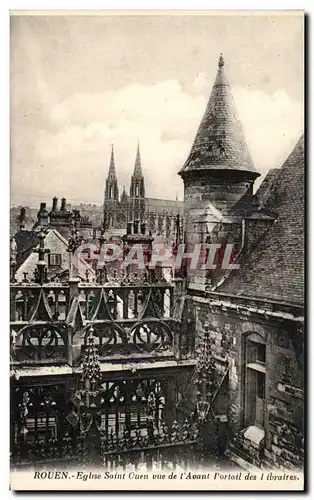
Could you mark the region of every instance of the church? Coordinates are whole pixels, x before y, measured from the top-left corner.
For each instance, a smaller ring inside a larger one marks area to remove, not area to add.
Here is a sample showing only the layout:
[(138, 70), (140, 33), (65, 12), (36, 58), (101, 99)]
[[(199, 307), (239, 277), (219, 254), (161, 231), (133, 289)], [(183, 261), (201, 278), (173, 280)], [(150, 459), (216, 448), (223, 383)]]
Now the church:
[[(211, 94), (188, 157), (179, 173), (184, 183), (183, 239), (188, 251), (195, 245), (214, 245), (218, 249), (233, 243), (237, 267), (232, 270), (192, 268), (183, 263), (183, 271), (166, 280), (148, 267), (144, 275), (111, 274), (102, 268), (82, 276), (70, 265), (69, 277), (62, 281), (49, 270), (49, 247), (54, 241), (40, 229), (34, 276), (22, 277), (16, 271), (16, 256), (11, 251), (11, 318), (10, 322), (11, 430), (12, 466), (18, 468), (32, 464), (95, 464), (113, 472), (119, 467), (135, 470), (144, 462), (149, 470), (158, 466), (165, 469), (202, 470), (205, 466), (233, 466), (237, 470), (289, 470), (302, 472), (304, 456), (304, 140), (302, 135), (282, 167), (269, 172), (255, 194), (252, 187), (259, 174), (253, 164), (234, 102), (222, 55)], [(166, 202), (158, 199), (153, 212), (153, 202), (146, 197), (140, 155), (138, 148), (128, 197), (124, 189), (120, 199), (112, 149), (104, 203), (104, 230), (123, 231), (128, 247), (140, 238), (150, 250), (157, 223), (157, 234), (167, 230), (167, 219), (182, 213), (179, 202), (170, 202), (168, 210), (160, 211)], [(74, 231), (67, 249), (70, 262), (76, 249)], [(150, 233), (138, 232), (139, 226), (150, 224)], [(103, 234), (99, 240), (100, 248), (104, 241)]]
[(153, 235), (162, 236), (168, 239), (174, 239), (176, 231), (178, 216), (182, 219), (183, 213), (183, 202), (176, 200), (166, 200), (146, 197), (144, 176), (142, 170), (140, 150), (138, 143), (133, 173), (131, 177), (129, 195), (127, 193), (124, 186), (120, 198), (114, 155), (114, 149), (112, 145), (112, 148), (108, 176), (105, 182), (104, 203), (104, 223), (105, 229), (114, 235), (124, 234), (127, 223), (136, 220), (147, 223), (149, 229)]

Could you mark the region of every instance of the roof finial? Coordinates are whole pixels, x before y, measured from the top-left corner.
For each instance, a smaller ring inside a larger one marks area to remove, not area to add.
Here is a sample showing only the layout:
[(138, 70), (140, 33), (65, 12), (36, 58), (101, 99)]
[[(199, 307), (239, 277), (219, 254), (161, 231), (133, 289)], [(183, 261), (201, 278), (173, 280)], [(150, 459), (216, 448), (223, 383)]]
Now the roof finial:
[(220, 69), (221, 68), (224, 66), (224, 60), (222, 52), (220, 55), (219, 61), (218, 65)]

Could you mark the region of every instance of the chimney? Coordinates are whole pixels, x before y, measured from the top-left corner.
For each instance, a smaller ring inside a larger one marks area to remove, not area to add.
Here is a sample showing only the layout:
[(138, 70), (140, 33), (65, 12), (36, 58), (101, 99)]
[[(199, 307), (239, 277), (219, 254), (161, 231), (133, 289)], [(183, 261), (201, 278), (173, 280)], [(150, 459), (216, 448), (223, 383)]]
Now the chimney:
[(144, 235), (146, 234), (146, 222), (143, 222), (140, 224), (141, 234)]
[(139, 221), (137, 220), (135, 220), (133, 224), (134, 228), (134, 234), (138, 234), (139, 232)]
[(57, 210), (57, 205), (58, 201), (57, 197), (54, 197), (53, 200), (52, 208), (52, 212), (56, 212)]
[(61, 209), (59, 210), (63, 211), (66, 211), (66, 199), (64, 198), (62, 198), (61, 203)]
[(43, 226), (47, 226), (48, 224), (48, 212), (46, 208), (46, 204), (45, 202), (41, 202), (39, 212), (37, 213), (37, 217), (39, 225)]
[(25, 217), (26, 211), (24, 207), (21, 207), (20, 212), (19, 220), (20, 222), (20, 229), (23, 229), (25, 226)]

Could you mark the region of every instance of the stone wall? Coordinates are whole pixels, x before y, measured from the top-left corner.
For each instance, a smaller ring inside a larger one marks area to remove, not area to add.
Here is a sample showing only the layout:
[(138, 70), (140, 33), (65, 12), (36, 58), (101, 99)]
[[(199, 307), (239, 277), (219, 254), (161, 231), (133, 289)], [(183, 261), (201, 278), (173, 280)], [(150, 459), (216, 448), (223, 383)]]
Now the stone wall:
[[(210, 334), (213, 341), (212, 347), (217, 373), (222, 374), (228, 364), (227, 392), (222, 390), (222, 396), (218, 394), (214, 407), (219, 408), (219, 413), (225, 413), (228, 417), (230, 434), (237, 443), (243, 445), (243, 431), (247, 426), (244, 417), (244, 354), (243, 341), (245, 334), (255, 332), (263, 338), (266, 344), (266, 387), (264, 421), (265, 439), (263, 443), (263, 450), (259, 450), (259, 459), (254, 463), (285, 468), (302, 467), (303, 458), (303, 333), (294, 323), (274, 321), (268, 317), (255, 315), (255, 317), (211, 308), (209, 304), (209, 299), (194, 297), (193, 301), (195, 309), (196, 323), (196, 352), (200, 348), (204, 332), (205, 324), (209, 325)], [(247, 460), (251, 458), (246, 449), (245, 455)]]

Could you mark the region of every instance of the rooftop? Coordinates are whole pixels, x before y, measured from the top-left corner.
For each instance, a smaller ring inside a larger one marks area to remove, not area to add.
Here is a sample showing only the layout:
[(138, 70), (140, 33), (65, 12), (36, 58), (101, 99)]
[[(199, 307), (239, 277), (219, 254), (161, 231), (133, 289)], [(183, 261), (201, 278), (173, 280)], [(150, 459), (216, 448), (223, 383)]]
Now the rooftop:
[(272, 300), (303, 306), (304, 296), (304, 138), (303, 135), (277, 174), (272, 186), (263, 202), (263, 209), (268, 210), (277, 215), (276, 219), (257, 246), (241, 259), (239, 270), (232, 272), (216, 290), (221, 293), (230, 293), (240, 296), (247, 296)]
[(221, 54), (219, 60), (217, 74), (206, 110), (202, 119), (189, 155), (183, 167), (179, 173), (181, 175), (191, 171), (210, 170), (222, 170), (245, 171), (254, 173), (256, 178), (259, 175), (255, 169), (243, 134), (242, 125), (238, 117), (229, 82), (226, 75), (224, 59)]

